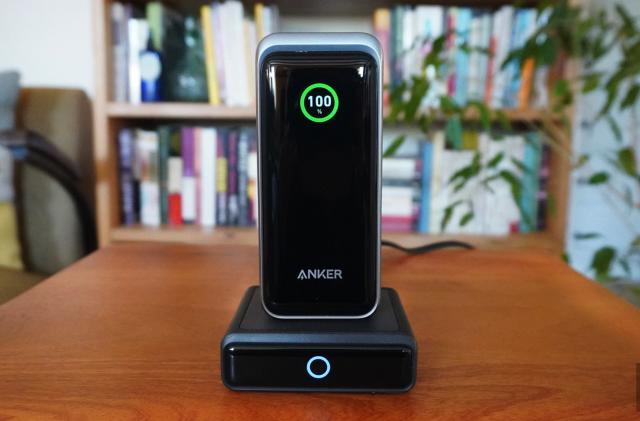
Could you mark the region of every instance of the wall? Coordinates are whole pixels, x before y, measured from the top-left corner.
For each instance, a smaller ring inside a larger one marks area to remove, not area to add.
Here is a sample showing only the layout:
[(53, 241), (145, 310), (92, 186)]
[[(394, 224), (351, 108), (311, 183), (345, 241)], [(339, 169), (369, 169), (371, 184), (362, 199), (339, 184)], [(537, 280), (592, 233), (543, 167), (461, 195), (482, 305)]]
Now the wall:
[(83, 89), (91, 96), (94, 90), (94, 71), (92, 16), (92, 0), (2, 0), (0, 16), (0, 70), (11, 68), (21, 71), (23, 86), (75, 87)]
[[(600, 170), (606, 170), (616, 175), (610, 183), (623, 193), (628, 188), (637, 204), (640, 199), (637, 183), (629, 182), (628, 177), (624, 177), (613, 171), (607, 159), (615, 155), (615, 151), (623, 145), (636, 144), (636, 155), (640, 152), (637, 147), (640, 140), (634, 130), (640, 129), (640, 122), (632, 119), (632, 113), (618, 113), (617, 117), (623, 133), (623, 143), (616, 141), (606, 121), (593, 122), (604, 101), (604, 94), (597, 92), (580, 98), (577, 102), (574, 130), (574, 150), (577, 155), (585, 153), (593, 154), (592, 160), (584, 171), (576, 171), (572, 177), (569, 223), (567, 234), (567, 250), (573, 268), (590, 276), (594, 275), (589, 268), (594, 252), (605, 245), (624, 251), (634, 237), (640, 234), (640, 216), (637, 211), (631, 212), (621, 199), (606, 188), (586, 184), (585, 180), (589, 173)], [(589, 7), (598, 8), (606, 7), (611, 12), (615, 3), (622, 3), (633, 16), (640, 16), (640, 2), (636, 0), (619, 0), (612, 2), (601, 0), (588, 1)], [(607, 72), (612, 70), (613, 64), (621, 57), (618, 50), (612, 50), (599, 70)], [(601, 237), (589, 240), (579, 240), (574, 237), (577, 233), (601, 233)], [(640, 261), (632, 265), (634, 278), (640, 278)], [(613, 275), (627, 276), (619, 265)]]

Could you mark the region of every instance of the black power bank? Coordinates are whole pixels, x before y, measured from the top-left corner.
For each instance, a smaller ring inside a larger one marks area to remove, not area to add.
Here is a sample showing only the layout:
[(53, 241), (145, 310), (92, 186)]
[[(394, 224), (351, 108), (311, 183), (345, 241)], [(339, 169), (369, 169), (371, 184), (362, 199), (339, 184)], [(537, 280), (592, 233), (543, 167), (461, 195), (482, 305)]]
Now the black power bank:
[(255, 286), (248, 289), (221, 343), (221, 370), (223, 383), (232, 390), (279, 391), (368, 392), (393, 393), (409, 391), (415, 385), (417, 361), (417, 345), (397, 293), (392, 289), (382, 287), (378, 309), (373, 315), (365, 319), (319, 320), (276, 319), (266, 313), (261, 303), (259, 287)]

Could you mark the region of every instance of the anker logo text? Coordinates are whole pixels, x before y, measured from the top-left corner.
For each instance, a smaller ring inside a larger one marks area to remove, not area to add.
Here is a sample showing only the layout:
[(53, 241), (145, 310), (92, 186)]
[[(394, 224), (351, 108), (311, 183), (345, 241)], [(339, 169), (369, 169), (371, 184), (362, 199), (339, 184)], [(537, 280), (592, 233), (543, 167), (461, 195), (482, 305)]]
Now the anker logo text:
[(325, 279), (329, 280), (338, 279), (342, 279), (342, 270), (338, 269), (306, 269), (308, 270), (301, 269), (296, 279), (302, 280), (307, 279)]

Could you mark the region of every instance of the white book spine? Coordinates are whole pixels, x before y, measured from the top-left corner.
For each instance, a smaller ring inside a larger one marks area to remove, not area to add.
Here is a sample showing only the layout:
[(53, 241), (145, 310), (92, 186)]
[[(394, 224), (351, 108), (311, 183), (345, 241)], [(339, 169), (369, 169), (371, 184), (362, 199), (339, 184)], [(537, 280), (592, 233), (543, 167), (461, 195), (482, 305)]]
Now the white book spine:
[(181, 190), (182, 194), (181, 201), (181, 210), (182, 218), (185, 223), (192, 223), (196, 220), (197, 214), (197, 192), (196, 177), (184, 176), (182, 178)]
[(243, 106), (247, 106), (251, 104), (251, 100), (249, 92), (248, 79), (248, 66), (245, 47), (246, 45), (243, 13), (243, 7), (241, 2), (237, 1), (226, 2), (230, 12), (230, 22), (233, 42), (227, 45), (233, 46), (231, 49), (232, 55), (234, 85), (237, 90), (237, 102), (231, 105)]
[(216, 169), (215, 165), (217, 157), (216, 152), (217, 132), (215, 128), (205, 128), (201, 130), (199, 154), (196, 158), (200, 160), (200, 174), (201, 178), (200, 193), (200, 223), (205, 227), (214, 227), (216, 218), (215, 211), (215, 173)]
[(142, 48), (140, 44), (140, 37), (141, 27), (147, 22), (139, 19), (129, 19), (128, 24), (128, 55), (129, 75), (128, 73), (129, 102), (136, 104), (141, 102), (141, 78), (139, 57)]
[(220, 4), (220, 13), (222, 26), (219, 28), (222, 41), (223, 64), (226, 89), (226, 105), (230, 106), (234, 106), (238, 105), (238, 92), (237, 81), (238, 81), (236, 68), (238, 64), (234, 62), (234, 57), (233, 50), (237, 48), (237, 40), (233, 40), (232, 27), (233, 23), (231, 19), (231, 2), (228, 2)]
[(168, 157), (168, 172), (167, 189), (169, 194), (181, 194), (181, 183), (183, 171), (182, 157)]

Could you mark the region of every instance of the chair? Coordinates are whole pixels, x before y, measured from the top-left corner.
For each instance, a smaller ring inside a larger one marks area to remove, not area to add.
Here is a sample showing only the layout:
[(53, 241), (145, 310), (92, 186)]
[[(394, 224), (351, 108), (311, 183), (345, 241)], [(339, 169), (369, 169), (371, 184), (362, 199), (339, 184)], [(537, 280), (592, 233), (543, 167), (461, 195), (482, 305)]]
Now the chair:
[(36, 284), (45, 277), (58, 271), (96, 249), (96, 234), (93, 203), (93, 167), (91, 133), (91, 107), (88, 97), (81, 90), (45, 88), (27, 88), (21, 90), (17, 108), (17, 128), (0, 132), (0, 144), (10, 151), (14, 161), (15, 202), (19, 241), (25, 270), (0, 268), (0, 305)]

